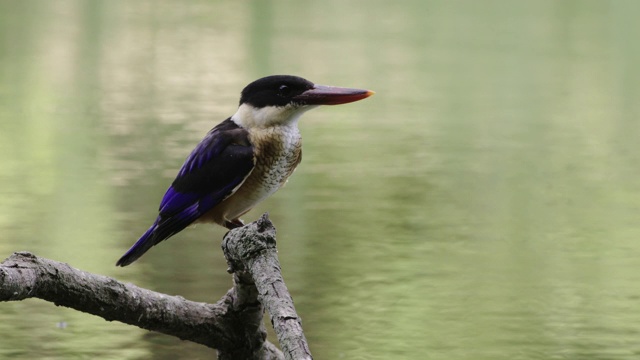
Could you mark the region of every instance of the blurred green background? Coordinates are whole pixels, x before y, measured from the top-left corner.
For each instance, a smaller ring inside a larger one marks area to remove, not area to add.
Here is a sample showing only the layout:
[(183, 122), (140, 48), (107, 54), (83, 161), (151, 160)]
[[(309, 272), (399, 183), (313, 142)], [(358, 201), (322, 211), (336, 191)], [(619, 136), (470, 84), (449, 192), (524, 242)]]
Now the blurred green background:
[[(640, 355), (640, 70), (640, 2), (632, 0), (426, 1), (4, 1), (0, 6), (0, 258), (22, 249), (150, 289), (213, 303), (232, 285), (219, 246), (224, 229), (205, 226), (192, 227), (152, 250), (132, 266), (118, 269), (113, 264), (154, 220), (159, 201), (188, 153), (210, 128), (235, 112), (240, 90), (252, 80), (270, 74), (296, 74), (321, 84), (374, 89), (378, 94), (362, 102), (310, 111), (300, 123), (304, 141), (304, 160), (286, 187), (243, 218), (249, 222), (268, 210), (277, 227), (280, 262), (316, 359), (637, 359)], [(16, 359), (215, 359), (211, 349), (34, 300), (0, 304), (0, 357)]]

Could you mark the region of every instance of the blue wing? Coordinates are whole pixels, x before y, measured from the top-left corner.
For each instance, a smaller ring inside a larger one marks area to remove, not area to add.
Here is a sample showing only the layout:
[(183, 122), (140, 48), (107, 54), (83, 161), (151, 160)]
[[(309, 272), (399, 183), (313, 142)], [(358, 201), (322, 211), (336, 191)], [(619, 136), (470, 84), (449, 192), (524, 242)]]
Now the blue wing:
[(253, 147), (249, 141), (247, 131), (240, 127), (228, 118), (211, 130), (186, 159), (176, 178), (163, 197), (159, 209), (159, 215), (154, 223), (116, 264), (120, 266), (125, 266), (133, 262), (153, 246), (160, 242), (181, 231), (233, 193), (249, 174), (253, 168), (255, 163)]

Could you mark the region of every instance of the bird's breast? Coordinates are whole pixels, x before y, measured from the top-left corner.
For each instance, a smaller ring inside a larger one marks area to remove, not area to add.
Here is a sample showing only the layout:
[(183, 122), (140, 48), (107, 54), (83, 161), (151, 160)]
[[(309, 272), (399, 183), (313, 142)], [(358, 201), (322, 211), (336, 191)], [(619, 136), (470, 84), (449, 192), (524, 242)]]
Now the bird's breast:
[(249, 139), (254, 148), (255, 160), (255, 165), (253, 170), (237, 191), (219, 206), (223, 221), (236, 219), (275, 192), (284, 185), (301, 160), (301, 136), (296, 126), (279, 126), (260, 129), (249, 129)]

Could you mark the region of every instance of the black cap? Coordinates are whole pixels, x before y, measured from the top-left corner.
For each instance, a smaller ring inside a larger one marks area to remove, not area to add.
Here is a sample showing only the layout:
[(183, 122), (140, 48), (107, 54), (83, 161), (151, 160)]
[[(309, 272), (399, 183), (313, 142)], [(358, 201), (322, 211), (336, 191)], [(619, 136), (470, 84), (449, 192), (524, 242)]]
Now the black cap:
[(257, 108), (269, 106), (283, 106), (297, 102), (293, 98), (314, 87), (313, 83), (301, 77), (289, 75), (273, 75), (256, 80), (245, 87), (242, 91), (240, 101), (240, 105), (245, 104), (249, 104)]

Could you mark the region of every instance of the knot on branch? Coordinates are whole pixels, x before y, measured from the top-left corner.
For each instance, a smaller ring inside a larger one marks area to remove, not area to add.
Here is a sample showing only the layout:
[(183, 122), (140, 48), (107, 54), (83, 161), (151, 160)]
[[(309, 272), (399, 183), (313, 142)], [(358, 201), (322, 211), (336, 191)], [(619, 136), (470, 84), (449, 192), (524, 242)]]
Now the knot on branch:
[(3, 265), (7, 267), (20, 268), (18, 267), (28, 268), (36, 266), (38, 262), (37, 256), (30, 252), (24, 251), (15, 252), (8, 258), (3, 261)]
[(222, 243), (222, 248), (229, 267), (228, 272), (231, 273), (244, 270), (244, 264), (254, 258), (262, 252), (276, 248), (276, 229), (270, 220), (267, 212), (257, 220), (242, 227), (230, 230), (225, 236)]

